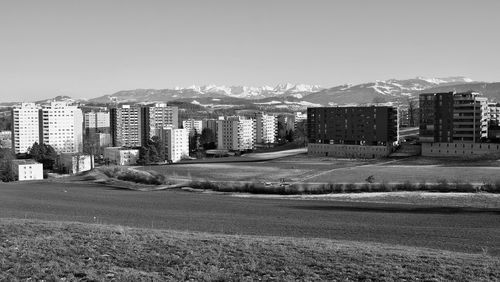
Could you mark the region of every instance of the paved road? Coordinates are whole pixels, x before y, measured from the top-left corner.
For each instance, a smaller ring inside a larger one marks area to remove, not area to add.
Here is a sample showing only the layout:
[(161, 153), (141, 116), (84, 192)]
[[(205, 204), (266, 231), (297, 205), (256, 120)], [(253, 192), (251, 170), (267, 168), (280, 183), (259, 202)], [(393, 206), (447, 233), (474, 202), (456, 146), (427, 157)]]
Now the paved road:
[(500, 257), (500, 209), (485, 210), (411, 206), (398, 204), (386, 205), (371, 203), (352, 203), (342, 202), (240, 198), (223, 195), (191, 193), (180, 191), (140, 192), (114, 189), (78, 184), (30, 183), (32, 184), (0, 184), (0, 217), (7, 217), (104, 223), (138, 227), (214, 232), (221, 233), (304, 237), (318, 237), (345, 240), (366, 241), (478, 253), (484, 251)]

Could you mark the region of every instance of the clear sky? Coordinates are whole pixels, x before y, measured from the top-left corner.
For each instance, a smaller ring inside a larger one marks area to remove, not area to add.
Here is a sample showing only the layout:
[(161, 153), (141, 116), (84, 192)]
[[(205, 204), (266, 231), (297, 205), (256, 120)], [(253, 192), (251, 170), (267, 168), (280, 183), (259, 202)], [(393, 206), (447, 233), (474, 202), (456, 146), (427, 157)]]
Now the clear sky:
[(354, 1), (234, 0), (167, 1), (77, 0), (6, 0), (0, 2), (0, 102), (43, 99), (61, 95), (86, 98), (110, 94), (120, 90), (143, 88), (166, 88), (181, 86), (212, 84), (223, 85), (273, 86), (283, 82), (317, 84), (327, 87), (347, 83), (359, 83), (392, 78), (437, 77), (461, 75), (484, 81), (500, 81), (500, 1), (447, 1), (443, 0), (425, 1)]

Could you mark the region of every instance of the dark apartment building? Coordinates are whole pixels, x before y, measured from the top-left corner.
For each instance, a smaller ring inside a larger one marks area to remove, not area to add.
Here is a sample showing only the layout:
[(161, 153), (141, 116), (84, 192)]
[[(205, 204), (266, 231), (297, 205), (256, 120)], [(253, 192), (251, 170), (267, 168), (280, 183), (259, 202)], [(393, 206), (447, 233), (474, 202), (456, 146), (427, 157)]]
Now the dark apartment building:
[(387, 146), (391, 145), (398, 140), (398, 112), (397, 108), (388, 106), (368, 106), (366, 107), (328, 107), (308, 108), (307, 115), (307, 128), (309, 143), (330, 144), (358, 145), (373, 146)]
[(429, 93), (421, 94), (419, 98), (420, 110), (420, 141), (426, 143), (450, 143), (455, 142), (478, 143), (485, 140), (488, 135), (488, 106), (487, 99), (483, 97), (478, 93), (470, 91), (462, 93), (451, 92), (441, 93)]

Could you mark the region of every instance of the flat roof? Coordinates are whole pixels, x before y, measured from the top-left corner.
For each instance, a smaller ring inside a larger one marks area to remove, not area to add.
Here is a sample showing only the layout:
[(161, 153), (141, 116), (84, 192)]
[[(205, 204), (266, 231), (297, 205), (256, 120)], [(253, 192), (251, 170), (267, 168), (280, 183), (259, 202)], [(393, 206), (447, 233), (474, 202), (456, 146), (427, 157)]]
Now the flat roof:
[(42, 164), (32, 159), (14, 159), (16, 160), (12, 160), (12, 163), (20, 165), (39, 164)]

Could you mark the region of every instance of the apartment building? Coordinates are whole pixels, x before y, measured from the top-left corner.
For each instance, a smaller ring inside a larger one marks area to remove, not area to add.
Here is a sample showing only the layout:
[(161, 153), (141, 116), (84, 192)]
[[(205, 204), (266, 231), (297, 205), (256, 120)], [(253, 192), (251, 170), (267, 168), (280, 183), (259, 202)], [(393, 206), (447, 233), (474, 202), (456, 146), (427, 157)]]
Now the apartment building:
[(13, 107), (12, 112), (12, 147), (16, 154), (23, 153), (27, 153), (29, 148), (36, 142), (40, 142), (39, 111), (40, 107), (34, 103), (24, 103)]
[(442, 93), (429, 93), (421, 94), (419, 98), (420, 106), (420, 141), (422, 145), (422, 156), (461, 156), (495, 154), (500, 153), (498, 145), (485, 144), (481, 144), (492, 139), (495, 129), (494, 120), (489, 121), (496, 118), (496, 106), (492, 105), (489, 107), (487, 99), (476, 92), (470, 91), (461, 93), (452, 92)]
[(30, 159), (15, 159), (17, 160), (12, 160), (11, 165), (15, 180), (19, 181), (34, 180), (38, 180), (43, 179), (43, 166), (42, 164)]
[(232, 117), (226, 117), (217, 121), (218, 134), (218, 141), (217, 148), (221, 150), (243, 151), (247, 150), (251, 150), (255, 149), (255, 144), (256, 138), (255, 134), (256, 130), (255, 119), (249, 119), (238, 116), (234, 116)]
[(143, 134), (143, 142), (147, 142), (146, 138), (151, 139), (155, 134), (155, 130), (159, 128), (178, 128), (178, 107), (169, 106), (165, 103), (156, 103), (156, 104), (149, 106), (142, 107), (143, 123), (144, 121), (143, 128), (145, 131)]
[(500, 141), (500, 103), (488, 103), (488, 139), (493, 141), (498, 142)]
[(112, 146), (117, 147), (140, 147), (143, 143), (143, 117), (140, 105), (138, 106), (123, 105), (120, 107), (115, 107), (110, 110), (110, 124), (111, 132)]
[(187, 129), (167, 128), (156, 129), (156, 135), (159, 136), (160, 140), (165, 148), (166, 155), (166, 159), (170, 162), (177, 162), (183, 159), (184, 157), (189, 156), (189, 133)]
[(309, 114), (300, 112), (295, 112), (294, 117), (294, 130), (298, 129), (297, 128), (297, 124), (303, 122), (307, 120)]
[(190, 136), (193, 136), (196, 130), (197, 134), (201, 134), (203, 126), (203, 121), (201, 120), (187, 119), (189, 120), (184, 120), (182, 123), (184, 129), (186, 129), (189, 133)]
[(52, 102), (48, 105), (43, 106), (40, 112), (40, 143), (50, 144), (58, 153), (66, 153), (81, 152), (83, 148), (83, 115), (81, 110), (77, 106), (69, 105), (65, 102)]
[(97, 131), (104, 130), (102, 131), (109, 130), (110, 124), (110, 115), (108, 111), (92, 111), (90, 112), (86, 112), (84, 115), (84, 128), (87, 129), (94, 129)]
[(424, 143), (435, 142), (450, 143), (454, 142), (477, 143), (484, 141), (488, 136), (488, 124), (489, 112), (487, 99), (476, 92), (469, 91), (462, 93), (451, 92), (443, 93), (429, 93), (421, 94), (419, 98), (420, 108), (420, 142)]
[(310, 155), (342, 157), (365, 158), (373, 158), (386, 156), (392, 152), (393, 146), (397, 143), (399, 138), (398, 131), (399, 124), (397, 108), (386, 106), (373, 106), (369, 107), (330, 107), (308, 108), (307, 115), (307, 129), (309, 142), (308, 151)]
[(139, 157), (139, 149), (134, 149), (118, 147), (105, 147), (104, 150), (104, 158), (105, 162), (109, 164), (122, 165), (132, 165), (136, 164)]
[(255, 115), (256, 139), (256, 144), (263, 144), (276, 143), (277, 139), (278, 128), (278, 121), (277, 117), (273, 115), (269, 115), (262, 113), (258, 113)]

